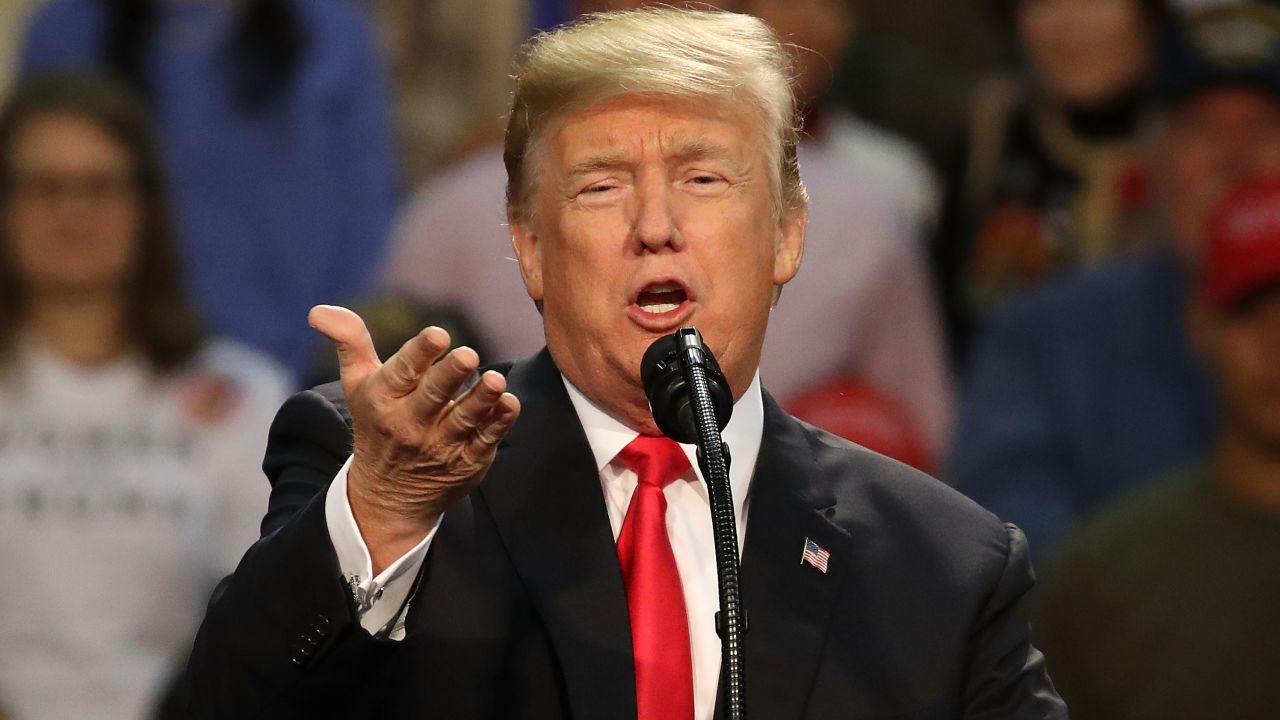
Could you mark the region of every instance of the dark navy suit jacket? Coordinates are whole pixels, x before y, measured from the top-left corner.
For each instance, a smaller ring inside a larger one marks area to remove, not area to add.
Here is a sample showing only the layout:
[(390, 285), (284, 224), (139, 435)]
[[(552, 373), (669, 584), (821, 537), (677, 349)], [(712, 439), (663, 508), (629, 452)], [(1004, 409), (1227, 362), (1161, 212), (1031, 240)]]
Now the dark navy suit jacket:
[[(524, 408), (481, 486), (447, 512), (427, 557), (407, 617), (407, 639), (397, 643), (373, 638), (361, 628), (327, 534), (323, 501), (328, 484), (350, 452), (350, 420), (339, 389), (332, 385), (299, 394), (284, 405), (271, 431), (265, 466), (273, 488), (263, 536), (214, 596), (189, 663), (184, 692), (193, 717), (354, 718), (635, 718), (636, 708), (628, 613), (615, 547), (590, 448), (553, 362), (547, 352), (502, 368)], [(742, 582), (751, 627), (745, 638), (747, 709), (754, 719), (855, 718), (862, 720), (1059, 719), (1067, 716), (1029, 639), (1027, 602), (1033, 579), (1022, 534), (938, 481), (788, 417), (767, 395), (762, 444), (751, 485), (750, 514), (743, 551)], [(830, 552), (828, 573), (799, 562), (806, 537)]]

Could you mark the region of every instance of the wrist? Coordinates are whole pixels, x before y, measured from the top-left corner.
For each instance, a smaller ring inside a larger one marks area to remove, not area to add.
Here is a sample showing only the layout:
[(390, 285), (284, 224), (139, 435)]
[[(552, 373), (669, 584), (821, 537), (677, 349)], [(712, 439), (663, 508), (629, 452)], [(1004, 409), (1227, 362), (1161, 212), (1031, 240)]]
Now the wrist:
[(356, 461), (348, 468), (347, 483), (347, 500), (358, 529), (370, 555), (374, 577), (418, 544), (436, 526), (441, 513), (433, 508), (412, 506), (398, 501), (380, 489), (390, 486), (380, 482)]

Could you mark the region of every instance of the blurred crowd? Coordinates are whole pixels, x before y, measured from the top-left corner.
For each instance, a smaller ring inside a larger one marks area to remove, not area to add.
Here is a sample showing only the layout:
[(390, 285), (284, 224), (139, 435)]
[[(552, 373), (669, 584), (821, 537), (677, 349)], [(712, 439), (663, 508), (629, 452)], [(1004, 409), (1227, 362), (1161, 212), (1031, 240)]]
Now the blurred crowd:
[[(1041, 578), (1032, 632), (1077, 719), (1280, 719), (1280, 255), (1280, 2), (1270, 0), (721, 0), (697, 5), (761, 16), (792, 47), (805, 136), (798, 154), (810, 200), (805, 263), (775, 307), (760, 368), (764, 387), (800, 418), (934, 474), (1028, 534)], [(290, 391), (336, 378), (336, 361), (305, 320), (314, 303), (346, 303), (364, 315), (384, 356), (426, 324), (439, 324), (490, 362), (531, 354), (543, 343), (540, 318), (515, 269), (506, 228), (502, 139), (512, 60), (529, 34), (588, 12), (638, 6), (638, 0), (4, 0), (0, 9), (0, 561), (10, 577), (0, 595), (0, 719), (169, 717), (165, 692), (184, 659), (209, 592), (255, 539), (268, 488), (258, 467), (274, 411)]]

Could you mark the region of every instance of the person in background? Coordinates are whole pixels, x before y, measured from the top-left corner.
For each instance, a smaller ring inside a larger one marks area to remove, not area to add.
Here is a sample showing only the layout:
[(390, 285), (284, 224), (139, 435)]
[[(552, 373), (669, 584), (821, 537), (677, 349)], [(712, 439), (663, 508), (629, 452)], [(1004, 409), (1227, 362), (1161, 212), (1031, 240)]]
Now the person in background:
[(401, 150), (401, 169), (407, 187), (418, 187), (443, 167), (488, 144), (501, 141), (504, 117), (511, 90), (510, 73), (511, 61), (528, 31), (528, 1), (518, 0), (360, 0), (367, 9), (389, 71), (397, 136)]
[(346, 0), (256, 0), (197, 2), (174, 0), (53, 0), (36, 15), (26, 38), (22, 63), (26, 72), (77, 70), (108, 71), (132, 85), (146, 99), (158, 126), (182, 232), (181, 258), (198, 306), (215, 331), (269, 351), (299, 377), (314, 358), (315, 341), (302, 319), (317, 301), (355, 297), (369, 289), (395, 208), (396, 184), (382, 76), (364, 17)]
[(953, 353), (960, 367), (966, 365), (972, 334), (990, 309), (1003, 298), (1036, 285), (1063, 269), (1093, 264), (1134, 248), (1145, 240), (1140, 230), (1146, 207), (1146, 169), (1141, 143), (1145, 85), (1151, 69), (1155, 38), (1165, 12), (1165, 0), (997, 0), (1001, 15), (1015, 34), (1025, 62), (1024, 77), (997, 76), (976, 88), (971, 115), (963, 140), (946, 163), (946, 193), (934, 250), (935, 270), (945, 305)]
[(1055, 280), (993, 312), (971, 362), (951, 458), (950, 481), (983, 505), (1024, 529), (1043, 560), (1080, 517), (1124, 490), (1201, 454), (1211, 442), (1215, 409), (1209, 381), (1186, 336), (1182, 316), (1189, 289), (1188, 276), (1197, 266), (1208, 215), (1227, 189), (1250, 178), (1280, 171), (1280, 8), (1256, 3), (1214, 7), (1169, 25), (1161, 47), (1159, 134), (1152, 146), (1153, 184), (1165, 220), (1164, 241), (1143, 253)]
[(1077, 717), (1086, 720), (1163, 720), (1169, 718), (1230, 718), (1234, 720), (1272, 720), (1280, 716), (1280, 691), (1275, 680), (1280, 664), (1280, 574), (1275, 571), (1280, 548), (1280, 181), (1274, 178), (1234, 192), (1210, 229), (1200, 275), (1187, 315), (1190, 333), (1214, 380), (1219, 404), (1214, 445), (1204, 457), (1101, 510), (1068, 539), (1040, 594), (1034, 632), (1056, 684)]
[(941, 158), (953, 144), (966, 118), (973, 88), (1009, 57), (1009, 37), (997, 27), (995, 14), (983, 11), (982, 3), (941, 0), (856, 0), (856, 37), (839, 63), (829, 102), (854, 109), (858, 117), (915, 142), (927, 151), (931, 159)]
[(794, 43), (797, 93), (802, 109), (809, 152), (831, 154), (843, 161), (851, 173), (860, 177), (859, 192), (874, 191), (901, 213), (918, 237), (926, 237), (933, 232), (940, 201), (938, 184), (931, 167), (918, 147), (902, 138), (865, 121), (833, 103), (829, 97), (836, 68), (855, 38), (859, 0), (742, 0), (739, 9), (764, 19), (784, 41)]
[[(940, 462), (950, 436), (953, 413), (953, 392), (939, 310), (922, 254), (922, 232), (933, 224), (935, 193), (930, 167), (909, 143), (826, 104), (834, 63), (839, 61), (853, 33), (854, 0), (744, 0), (737, 8), (761, 18), (792, 46), (797, 96), (802, 109), (805, 132), (797, 152), (810, 198), (806, 271), (775, 309), (761, 369), (785, 406), (803, 394), (806, 420), (832, 417), (851, 408), (839, 391), (842, 381), (864, 385), (905, 409), (904, 432), (924, 438), (924, 468)], [(893, 456), (908, 463), (921, 462), (919, 453)], [(841, 435), (851, 424), (819, 425)], [(848, 439), (868, 443), (873, 437), (843, 435)], [(825, 397), (830, 411), (813, 402)]]
[[(804, 271), (775, 307), (761, 363), (762, 374), (781, 403), (840, 378), (856, 378), (903, 404), (917, 433), (925, 438), (930, 464), (942, 455), (949, 435), (953, 398), (939, 318), (927, 273), (908, 223), (872, 186), (872, 181), (850, 170), (843, 156), (802, 142), (798, 156), (811, 201)], [(392, 290), (427, 304), (452, 307), (470, 317), (498, 358), (511, 359), (534, 352), (544, 343), (542, 321), (512, 267), (504, 197), (493, 190), (506, 182), (500, 147), (481, 152), (442, 173), (404, 208), (394, 230), (383, 282)], [(583, 2), (576, 9), (586, 12), (646, 4)]]
[(854, 377), (843, 377), (831, 380), (790, 398), (784, 409), (795, 417), (864, 447), (928, 473), (934, 473), (936, 458), (925, 441), (911, 415), (903, 405), (891, 397)]
[(30, 78), (16, 87), (0, 113), (0, 472), (0, 562), (10, 579), (0, 591), (0, 695), (14, 720), (53, 718), (143, 718), (191, 641), (211, 588), (255, 539), (268, 488), (258, 468), (270, 419), (290, 388), (286, 373), (263, 355), (206, 333), (180, 282), (161, 171), (143, 111), (132, 94), (108, 81), (83, 77)]

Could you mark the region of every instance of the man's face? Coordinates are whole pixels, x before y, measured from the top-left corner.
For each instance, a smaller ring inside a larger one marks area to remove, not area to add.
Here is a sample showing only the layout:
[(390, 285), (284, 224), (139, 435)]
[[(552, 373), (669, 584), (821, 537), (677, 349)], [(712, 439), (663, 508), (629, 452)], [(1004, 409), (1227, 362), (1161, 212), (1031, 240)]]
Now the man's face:
[(1164, 147), (1168, 185), (1166, 202), (1184, 261), (1194, 263), (1199, 255), (1199, 246), (1208, 218), (1226, 191), (1251, 178), (1280, 173), (1280, 101), (1270, 94), (1255, 89), (1224, 87), (1201, 92), (1173, 112), (1168, 119)]
[(1229, 430), (1252, 444), (1280, 454), (1280, 325), (1280, 285), (1276, 285), (1234, 313), (1201, 310), (1197, 337), (1217, 379)]
[(512, 220), (513, 240), (529, 295), (542, 303), (547, 345), (560, 370), (590, 399), (636, 430), (656, 432), (638, 375), (642, 354), (655, 339), (688, 325), (698, 326), (719, 361), (737, 398), (745, 390), (757, 368), (774, 286), (786, 283), (796, 274), (802, 251), (805, 214), (801, 211), (775, 216), (771, 179), (758, 118), (752, 110), (721, 108), (703, 102), (623, 96), (559, 118), (543, 130), (541, 163), (535, 173), (529, 220)]

